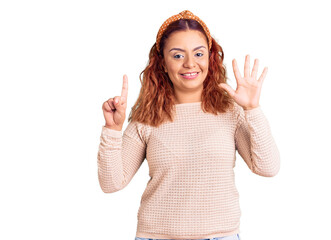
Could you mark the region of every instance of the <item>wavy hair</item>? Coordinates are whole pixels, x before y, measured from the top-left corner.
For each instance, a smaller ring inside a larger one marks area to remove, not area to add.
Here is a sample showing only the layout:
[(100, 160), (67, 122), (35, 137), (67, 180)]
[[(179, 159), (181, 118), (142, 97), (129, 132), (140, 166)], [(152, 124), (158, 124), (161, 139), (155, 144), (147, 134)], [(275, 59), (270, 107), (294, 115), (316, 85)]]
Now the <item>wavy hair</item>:
[[(156, 42), (152, 47), (149, 53), (149, 61), (145, 69), (139, 75), (140, 81), (142, 86), (137, 100), (132, 108), (127, 121), (135, 121), (152, 126), (157, 127), (166, 121), (173, 121), (175, 110), (175, 94), (173, 85), (163, 67), (163, 50), (166, 41), (172, 33), (178, 31), (197, 30), (203, 33), (207, 37), (202, 27), (197, 21), (190, 19), (181, 19), (169, 25), (163, 34), (160, 43), (160, 54), (156, 48)], [(233, 100), (226, 91), (218, 86), (221, 83), (226, 83), (228, 79), (226, 75), (226, 68), (223, 64), (224, 54), (222, 47), (212, 37), (212, 45), (209, 54), (209, 64), (208, 73), (203, 83), (203, 89), (201, 97), (201, 106), (203, 111), (211, 113), (215, 115), (225, 112), (231, 107), (233, 107)]]

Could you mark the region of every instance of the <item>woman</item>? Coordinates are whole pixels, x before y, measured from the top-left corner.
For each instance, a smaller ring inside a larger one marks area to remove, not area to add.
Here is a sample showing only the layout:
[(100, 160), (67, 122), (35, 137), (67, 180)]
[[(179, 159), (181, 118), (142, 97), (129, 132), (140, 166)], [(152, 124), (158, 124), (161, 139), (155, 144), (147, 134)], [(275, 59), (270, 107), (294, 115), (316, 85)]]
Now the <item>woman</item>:
[(138, 98), (129, 116), (129, 123), (122, 136), (122, 132), (127, 104), (128, 84), (127, 75), (123, 76), (123, 86), (121, 96), (116, 96), (104, 102), (102, 108), (106, 123), (102, 128), (98, 156), (98, 174), (100, 186), (105, 193), (117, 192), (127, 186), (146, 158), (148, 163), (150, 179), (142, 196), (138, 216), (136, 240), (165, 239), (239, 239), (240, 216), (239, 195), (235, 185), (234, 169), (237, 150), (252, 172), (261, 176), (272, 177), (278, 173), (280, 165), (279, 152), (270, 130), (269, 124), (259, 104), (259, 98), (262, 84), (267, 72), (266, 67), (257, 81), (258, 61), (256, 59), (250, 75), (249, 56), (246, 56), (244, 78), (240, 75), (235, 59), (232, 64), (237, 82), (236, 92), (226, 82), (226, 70), (223, 64), (224, 54), (220, 45), (211, 37), (208, 29), (203, 21), (189, 11), (184, 11), (167, 19), (161, 27), (149, 55), (149, 62), (143, 73), (142, 87)]

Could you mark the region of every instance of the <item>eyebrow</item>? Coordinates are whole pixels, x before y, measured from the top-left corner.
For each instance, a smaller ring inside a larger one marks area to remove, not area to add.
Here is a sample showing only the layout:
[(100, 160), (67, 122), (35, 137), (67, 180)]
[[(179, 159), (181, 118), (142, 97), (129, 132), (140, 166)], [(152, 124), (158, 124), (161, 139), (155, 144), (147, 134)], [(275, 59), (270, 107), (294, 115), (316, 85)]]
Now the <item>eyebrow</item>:
[[(180, 48), (173, 48), (169, 50), (169, 52), (173, 50), (176, 50), (184, 52), (186, 51)], [(206, 48), (203, 46), (199, 46), (193, 49), (193, 51), (194, 51), (201, 48)]]

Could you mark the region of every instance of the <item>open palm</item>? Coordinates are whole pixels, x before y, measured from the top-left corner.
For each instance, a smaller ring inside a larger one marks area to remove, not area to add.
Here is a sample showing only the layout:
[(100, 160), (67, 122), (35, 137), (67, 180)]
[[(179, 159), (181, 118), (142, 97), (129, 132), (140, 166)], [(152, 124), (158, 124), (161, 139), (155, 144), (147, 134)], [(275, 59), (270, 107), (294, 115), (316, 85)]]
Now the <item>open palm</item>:
[(259, 79), (257, 81), (258, 64), (260, 60), (256, 59), (255, 60), (251, 75), (250, 72), (250, 57), (251, 56), (247, 55), (245, 60), (244, 71), (244, 77), (242, 77), (240, 73), (235, 59), (232, 61), (233, 69), (237, 84), (237, 88), (235, 92), (229, 85), (225, 83), (221, 83), (219, 86), (226, 90), (236, 103), (243, 107), (246, 111), (247, 110), (255, 108), (259, 106), (259, 101), (262, 85), (264, 80), (267, 73), (268, 68), (265, 67)]

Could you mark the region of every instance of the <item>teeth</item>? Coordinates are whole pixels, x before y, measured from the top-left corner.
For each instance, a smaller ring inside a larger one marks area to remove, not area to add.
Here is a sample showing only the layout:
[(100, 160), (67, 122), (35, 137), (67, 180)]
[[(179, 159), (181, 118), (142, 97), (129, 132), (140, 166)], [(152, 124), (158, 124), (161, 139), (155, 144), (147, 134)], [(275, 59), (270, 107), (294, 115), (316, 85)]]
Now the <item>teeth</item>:
[(197, 74), (197, 71), (196, 73), (187, 74), (183, 74), (181, 75), (188, 76), (193, 76)]

